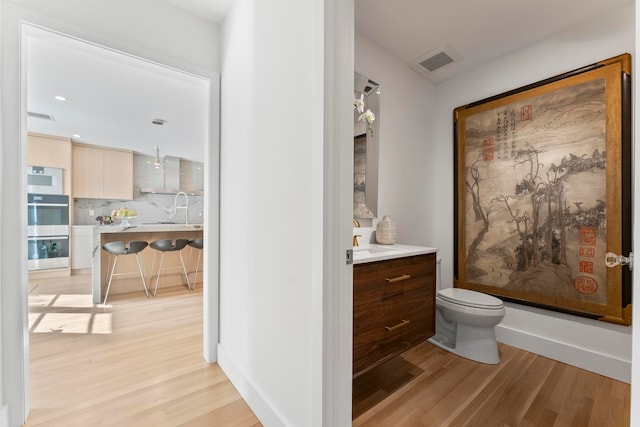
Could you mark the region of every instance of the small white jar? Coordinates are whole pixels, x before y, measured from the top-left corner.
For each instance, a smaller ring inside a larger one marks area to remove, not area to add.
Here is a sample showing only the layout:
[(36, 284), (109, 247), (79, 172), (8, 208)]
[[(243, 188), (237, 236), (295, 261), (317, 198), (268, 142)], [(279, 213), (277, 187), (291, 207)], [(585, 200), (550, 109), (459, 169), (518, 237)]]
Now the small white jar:
[(397, 240), (397, 234), (395, 222), (386, 214), (377, 224), (376, 229), (376, 239), (377, 243), (382, 244), (395, 244)]

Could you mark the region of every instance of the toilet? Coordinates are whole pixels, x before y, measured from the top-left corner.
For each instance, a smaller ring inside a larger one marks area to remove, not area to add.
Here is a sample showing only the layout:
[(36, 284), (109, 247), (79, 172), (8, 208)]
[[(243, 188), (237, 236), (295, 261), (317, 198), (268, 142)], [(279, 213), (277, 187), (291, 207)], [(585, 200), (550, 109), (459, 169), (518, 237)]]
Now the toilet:
[(499, 364), (499, 356), (495, 332), (495, 326), (501, 322), (505, 314), (503, 301), (495, 297), (479, 292), (458, 288), (439, 289), (436, 295), (436, 320), (435, 335), (429, 339), (431, 343), (443, 349), (471, 360), (489, 364)]

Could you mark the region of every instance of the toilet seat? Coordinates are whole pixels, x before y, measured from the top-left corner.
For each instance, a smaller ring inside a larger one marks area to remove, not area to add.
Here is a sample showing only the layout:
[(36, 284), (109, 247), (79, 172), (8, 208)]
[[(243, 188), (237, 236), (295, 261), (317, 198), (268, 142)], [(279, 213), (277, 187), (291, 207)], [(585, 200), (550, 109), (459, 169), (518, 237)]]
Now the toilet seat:
[(475, 308), (488, 309), (502, 309), (504, 306), (502, 300), (492, 296), (478, 292), (470, 290), (458, 288), (447, 288), (438, 291), (437, 296), (443, 300), (451, 303)]

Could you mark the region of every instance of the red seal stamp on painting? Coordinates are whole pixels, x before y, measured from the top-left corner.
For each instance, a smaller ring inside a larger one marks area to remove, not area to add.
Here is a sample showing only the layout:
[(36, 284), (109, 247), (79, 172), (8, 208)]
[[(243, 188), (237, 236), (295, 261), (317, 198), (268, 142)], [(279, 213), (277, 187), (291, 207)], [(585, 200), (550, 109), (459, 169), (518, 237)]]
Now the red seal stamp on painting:
[(532, 105), (526, 105), (521, 107), (520, 112), (520, 120), (522, 121), (533, 120), (533, 118)]
[(596, 292), (598, 288), (597, 282), (592, 278), (584, 276), (579, 276), (575, 278), (573, 285), (575, 289), (579, 292), (583, 294), (592, 294)]

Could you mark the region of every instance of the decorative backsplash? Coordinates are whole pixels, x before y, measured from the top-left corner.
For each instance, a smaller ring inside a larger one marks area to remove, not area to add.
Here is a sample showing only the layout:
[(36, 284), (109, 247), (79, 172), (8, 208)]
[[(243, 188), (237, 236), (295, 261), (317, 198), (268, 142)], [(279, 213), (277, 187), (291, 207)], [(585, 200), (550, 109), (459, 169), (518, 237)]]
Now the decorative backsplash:
[[(124, 207), (137, 210), (137, 218), (129, 219), (130, 224), (145, 223), (168, 222), (185, 223), (185, 211), (181, 209), (174, 211), (176, 194), (163, 194), (141, 193), (139, 188), (152, 187), (162, 187), (162, 171), (154, 168), (153, 163), (154, 157), (134, 153), (134, 172), (133, 176), (134, 200), (74, 199), (74, 225), (97, 225), (96, 217), (102, 215), (110, 215), (113, 210)], [(201, 192), (204, 188), (204, 163), (180, 159), (180, 177), (181, 189), (190, 192)], [(188, 195), (188, 202), (189, 224), (203, 223), (204, 204), (202, 195)], [(177, 205), (182, 206), (185, 200), (181, 195)], [(89, 215), (92, 210), (94, 215)]]

